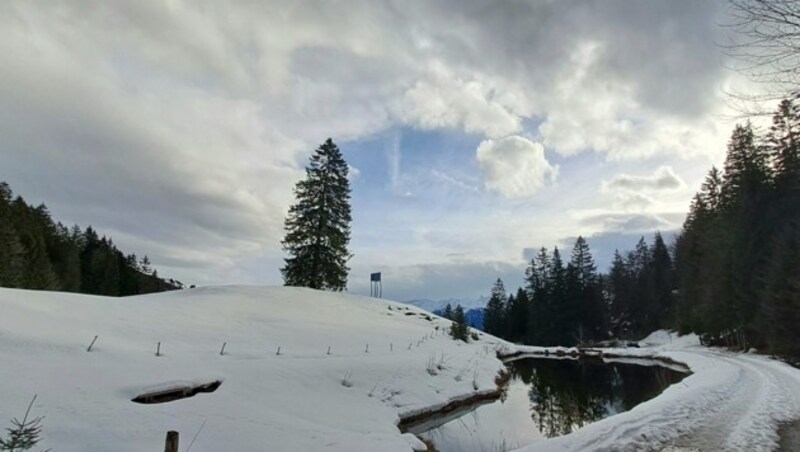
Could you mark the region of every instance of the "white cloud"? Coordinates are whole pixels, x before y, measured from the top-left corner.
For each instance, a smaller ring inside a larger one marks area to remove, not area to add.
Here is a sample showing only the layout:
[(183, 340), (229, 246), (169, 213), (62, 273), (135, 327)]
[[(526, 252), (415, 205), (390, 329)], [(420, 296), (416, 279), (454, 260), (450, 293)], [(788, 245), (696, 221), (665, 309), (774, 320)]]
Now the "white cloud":
[(614, 207), (626, 211), (643, 211), (655, 204), (655, 200), (649, 196), (640, 193), (622, 192), (614, 193), (614, 198), (613, 203)]
[(442, 70), (435, 70), (433, 77), (419, 81), (405, 93), (401, 117), (407, 122), (425, 129), (454, 128), (458, 127), (470, 133), (479, 133), (491, 138), (497, 138), (521, 131), (521, 117), (513, 111), (513, 107), (494, 95), (494, 90), (487, 82), (475, 79), (466, 81), (455, 77)]
[(548, 94), (542, 100), (545, 112), (538, 130), (544, 145), (567, 157), (583, 152), (593, 151), (603, 154), (611, 161), (630, 160), (662, 155), (684, 158), (691, 158), (699, 156), (716, 157), (724, 147), (726, 133), (715, 116), (725, 104), (718, 98), (722, 95), (718, 88), (711, 88), (703, 95), (717, 99), (716, 106), (704, 116), (664, 114), (643, 101), (642, 94), (637, 88), (639, 80), (606, 73), (610, 50), (606, 45), (590, 41), (577, 44)]
[(599, 231), (606, 232), (624, 232), (628, 233), (637, 232), (648, 232), (657, 230), (674, 228), (675, 224), (662, 216), (657, 214), (631, 213), (610, 213), (589, 216), (581, 220), (582, 225), (589, 227), (600, 227)]
[(361, 175), (361, 171), (358, 168), (348, 164), (348, 180), (352, 182), (353, 181), (357, 179)]
[(619, 174), (602, 183), (603, 190), (609, 191), (622, 190), (634, 192), (645, 191), (657, 192), (678, 190), (685, 186), (684, 182), (673, 170), (670, 166), (662, 166), (655, 171), (652, 175), (645, 176), (624, 174)]
[(497, 140), (485, 140), (477, 148), (477, 158), (485, 179), (485, 186), (489, 189), (496, 191), (508, 198), (516, 198), (532, 196), (545, 186), (554, 181), (558, 173), (558, 168), (551, 165), (545, 157), (543, 146), (526, 138), (518, 136), (511, 136)]
[[(14, 1), (0, 2), (0, 58), (4, 63), (0, 76), (0, 177), (27, 198), (47, 201), (56, 218), (94, 226), (113, 235), (121, 247), (186, 270), (173, 276), (193, 280), (202, 272), (205, 281), (227, 282), (230, 270), (255, 257), (280, 260), (281, 224), (307, 155), (329, 135), (340, 144), (405, 127), (462, 131), (486, 137), (475, 156), (486, 187), (513, 199), (533, 195), (554, 180), (559, 170), (547, 161), (542, 147), (565, 156), (594, 151), (613, 161), (649, 157), (720, 156), (728, 128), (718, 122), (718, 89), (726, 80), (713, 39), (719, 3), (652, 1), (632, 6), (628, 1), (582, 2), (506, 2), (489, 7), (481, 0), (413, 1), (399, 9), (393, 2), (365, 1), (344, 9), (339, 3), (298, 0), (290, 5), (276, 1), (201, 5), (185, 2), (95, 2), (89, 15), (82, 4)], [(448, 235), (458, 244), (446, 251), (470, 252), (493, 237), (523, 235), (503, 226), (472, 236), (462, 221), (443, 230), (441, 217), (453, 216), (455, 207), (486, 217), (500, 209), (495, 196), (474, 192), (480, 177), (471, 157), (459, 168), (425, 167), (413, 158), (401, 159), (398, 134), (385, 150), (389, 168), (390, 199), (380, 199), (371, 217), (387, 217), (399, 206), (386, 201), (423, 199), (436, 187), (442, 199), (426, 200), (425, 212), (407, 211), (397, 224), (431, 211), (430, 203), (452, 207), (429, 221), (432, 234)], [(588, 189), (576, 182), (571, 199), (579, 202), (597, 189), (597, 180), (585, 178)], [(277, 279), (277, 265), (251, 276), (254, 281)], [(510, 240), (503, 250), (480, 249), (480, 255), (506, 256), (515, 243)], [(620, 200), (632, 209), (645, 207), (647, 199)], [(378, 256), (407, 248), (427, 248), (402, 243)], [(363, 180), (376, 173), (359, 163)]]

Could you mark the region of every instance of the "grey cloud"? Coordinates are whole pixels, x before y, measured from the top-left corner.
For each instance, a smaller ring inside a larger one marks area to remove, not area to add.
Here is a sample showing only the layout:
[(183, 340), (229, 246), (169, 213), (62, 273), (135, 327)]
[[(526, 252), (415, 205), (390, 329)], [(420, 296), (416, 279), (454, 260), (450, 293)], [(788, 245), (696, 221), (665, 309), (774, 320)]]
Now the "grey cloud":
[(666, 166), (658, 169), (651, 175), (645, 176), (622, 174), (617, 175), (604, 183), (604, 188), (612, 190), (620, 190), (639, 191), (643, 190), (652, 191), (675, 190), (681, 188), (685, 185), (682, 179), (673, 171), (671, 167)]
[(650, 197), (641, 193), (633, 192), (623, 192), (615, 194), (615, 198), (614, 205), (627, 211), (641, 211), (653, 205), (655, 201)]
[(648, 214), (641, 213), (610, 213), (606, 214), (592, 215), (581, 220), (580, 224), (585, 227), (598, 227), (604, 231), (609, 232), (646, 232), (660, 230), (673, 229), (679, 225), (685, 214), (681, 213)]
[[(707, 64), (720, 58), (714, 39), (718, 32), (714, 22), (725, 6), (723, 2), (662, 2), (600, 1), (508, 2), (499, 7), (495, 2), (454, 0), (429, 4), (424, 8), (410, 8), (405, 12), (415, 24), (424, 24), (434, 43), (433, 49), (439, 57), (454, 60), (458, 65), (487, 66), (487, 60), (502, 73), (550, 86), (552, 73), (563, 68), (572, 50), (580, 42), (593, 41), (607, 44), (608, 50), (593, 76), (598, 78), (619, 77), (631, 81), (644, 101), (652, 107), (672, 113), (698, 114), (704, 110), (713, 97), (715, 84), (723, 68)], [(439, 26), (443, 17), (447, 18), (448, 27)]]
[[(279, 255), (281, 223), (304, 157), (324, 138), (357, 139), (406, 123), (403, 99), (419, 82), (429, 83), (435, 92), (436, 75), (444, 74), (443, 86), (467, 87), (470, 100), (453, 105), (490, 107), (477, 120), (458, 111), (452, 124), (481, 131), (474, 123), (500, 119), (504, 125), (483, 131), (502, 135), (526, 118), (545, 119), (572, 111), (576, 118), (620, 88), (642, 118), (690, 119), (707, 112), (721, 71), (711, 37), (720, 2), (635, 2), (623, 1), (493, 2), (477, 0), (451, 0), (439, 2), (358, 2), (347, 5), (317, 1), (236, 3), (91, 2), (91, 6), (67, 2), (8, 1), (0, 4), (0, 24), (5, 34), (0, 46), (3, 69), (0, 73), (0, 178), (31, 199), (46, 201), (59, 219), (93, 225), (116, 236), (122, 247), (156, 256), (191, 275), (201, 265), (211, 274), (263, 252), (270, 260)], [(588, 105), (576, 105), (575, 98), (558, 98), (559, 81), (579, 64), (575, 51), (588, 42), (602, 44), (586, 80), (572, 92)], [(584, 129), (594, 118), (581, 118), (581, 122), (565, 124), (564, 134), (608, 131), (608, 123)], [(608, 116), (620, 119), (628, 105), (614, 105)], [(575, 147), (599, 146), (604, 143), (582, 139)], [(606, 153), (617, 143), (603, 135)], [(471, 186), (476, 182), (458, 176), (452, 180)]]

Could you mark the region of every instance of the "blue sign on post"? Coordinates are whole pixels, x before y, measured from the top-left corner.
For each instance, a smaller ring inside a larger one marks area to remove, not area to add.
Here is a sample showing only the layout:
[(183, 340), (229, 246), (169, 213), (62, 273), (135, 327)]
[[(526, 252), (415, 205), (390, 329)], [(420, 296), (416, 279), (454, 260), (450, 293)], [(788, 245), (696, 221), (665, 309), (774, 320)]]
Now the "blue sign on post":
[(381, 275), (380, 271), (375, 273), (371, 273), (370, 278), (370, 290), (371, 288), (370, 296), (375, 297), (382, 298), (382, 288)]

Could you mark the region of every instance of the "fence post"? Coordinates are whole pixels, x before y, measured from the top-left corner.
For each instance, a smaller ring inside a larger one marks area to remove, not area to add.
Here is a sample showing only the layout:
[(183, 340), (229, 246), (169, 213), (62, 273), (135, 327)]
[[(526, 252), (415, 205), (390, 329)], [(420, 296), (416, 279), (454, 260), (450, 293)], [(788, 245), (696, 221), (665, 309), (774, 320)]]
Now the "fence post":
[(166, 436), (166, 440), (164, 452), (178, 452), (179, 442), (179, 433), (176, 431), (168, 431)]

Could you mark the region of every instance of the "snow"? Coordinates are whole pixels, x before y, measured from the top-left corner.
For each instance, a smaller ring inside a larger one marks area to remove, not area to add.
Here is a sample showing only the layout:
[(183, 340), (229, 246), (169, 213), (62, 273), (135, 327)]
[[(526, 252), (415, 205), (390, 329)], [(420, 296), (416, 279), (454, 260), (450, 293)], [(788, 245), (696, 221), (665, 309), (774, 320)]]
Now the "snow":
[[(468, 344), (451, 340), (445, 332), (450, 322), (403, 303), (298, 288), (233, 286), (204, 288), (124, 298), (111, 298), (74, 294), (0, 289), (0, 429), (12, 418), (22, 416), (34, 393), (38, 395), (31, 415), (45, 416), (43, 449), (63, 451), (107, 450), (122, 451), (162, 450), (166, 430), (179, 430), (183, 449), (204, 424), (191, 451), (344, 450), (410, 451), (425, 447), (416, 437), (397, 429), (400, 418), (495, 389), (494, 378), (502, 367), (494, 352), (569, 353), (576, 349), (515, 346), (482, 333), (479, 341)], [(777, 426), (800, 417), (800, 371), (768, 357), (701, 347), (696, 336), (680, 336), (660, 331), (639, 342), (641, 348), (604, 349), (616, 359), (645, 364), (652, 357), (686, 364), (693, 374), (666, 389), (660, 396), (562, 437), (541, 440), (524, 447), (520, 451), (609, 450), (772, 450), (778, 445)], [(217, 391), (161, 404), (136, 404), (130, 399), (147, 392), (214, 382), (223, 381)], [(443, 369), (429, 372), (431, 362), (441, 363)], [(94, 336), (99, 336), (90, 353), (86, 349)], [(160, 342), (162, 356), (156, 356), (156, 343)], [(227, 342), (224, 356), (219, 354), (223, 342)]]
[[(123, 451), (162, 450), (166, 430), (180, 431), (183, 448), (206, 421), (191, 451), (326, 450), (368, 450), (407, 451), (425, 446), (415, 436), (398, 431), (400, 417), (495, 388), (494, 378), (503, 365), (495, 356), (493, 338), (484, 334), (482, 340), (468, 344), (452, 340), (445, 332), (450, 322), (409, 306), (383, 300), (296, 288), (235, 287), (202, 288), (124, 298), (111, 298), (74, 294), (0, 289), (0, 428), (13, 417), (21, 417), (33, 394), (38, 394), (32, 414), (45, 417), (42, 447), (62, 451), (108, 450)], [(143, 393), (223, 380), (217, 391), (161, 404), (136, 404), (130, 400)], [(433, 376), (425, 369), (432, 358), (444, 365)], [(86, 349), (94, 336), (99, 336), (90, 353)], [(227, 342), (224, 356), (219, 354), (223, 342)], [(347, 373), (351, 386), (342, 385)], [(158, 341), (162, 356), (155, 355)]]
[[(635, 407), (631, 410), (591, 424), (569, 435), (550, 439), (523, 447), (519, 451), (632, 450), (651, 450), (663, 447), (667, 450), (769, 451), (777, 448), (779, 439), (777, 431), (780, 424), (800, 417), (800, 370), (768, 357), (747, 353), (733, 353), (718, 349), (703, 347), (695, 335), (678, 336), (666, 331), (658, 331), (639, 342), (640, 348), (604, 349), (604, 354), (612, 353), (633, 359), (652, 358), (664, 358), (686, 364), (693, 374), (666, 389), (662, 394)], [(510, 346), (507, 350), (541, 353), (545, 348), (539, 347)]]

